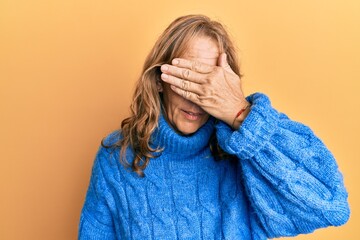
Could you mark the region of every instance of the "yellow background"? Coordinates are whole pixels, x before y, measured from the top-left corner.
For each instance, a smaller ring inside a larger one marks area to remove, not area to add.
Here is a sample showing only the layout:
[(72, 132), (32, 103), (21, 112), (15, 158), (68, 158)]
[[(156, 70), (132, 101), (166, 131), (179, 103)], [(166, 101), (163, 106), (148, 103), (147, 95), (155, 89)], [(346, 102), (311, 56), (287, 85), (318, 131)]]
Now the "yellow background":
[(135, 80), (138, 76), (146, 55), (159, 35), (172, 20), (181, 15), (192, 13), (203, 13), (221, 21), (228, 27), (238, 48), (244, 76), (244, 90), (247, 95), (256, 91), (267, 92), (277, 110), (287, 113), (292, 119), (308, 124), (333, 152), (344, 175), (352, 211), (351, 220), (343, 227), (318, 230), (313, 234), (299, 237), (295, 239), (360, 239), (359, 170), (360, 83), (360, 1), (281, 0), (245, 1), (199, 1), (189, 0), (177, 1), (65, 0), (0, 0), (0, 195), (0, 239), (76, 239), (79, 216), (87, 188), (93, 159), (102, 138), (120, 125), (120, 121), (127, 115)]

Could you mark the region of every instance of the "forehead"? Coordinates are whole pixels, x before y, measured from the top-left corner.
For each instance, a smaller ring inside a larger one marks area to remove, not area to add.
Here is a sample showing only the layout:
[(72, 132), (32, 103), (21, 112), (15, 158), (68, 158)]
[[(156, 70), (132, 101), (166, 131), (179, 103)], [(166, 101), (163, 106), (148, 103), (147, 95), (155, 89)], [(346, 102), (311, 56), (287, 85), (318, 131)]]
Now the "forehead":
[(217, 60), (219, 56), (219, 50), (217, 42), (212, 39), (208, 37), (197, 37), (193, 39), (188, 43), (188, 45), (187, 49), (185, 52), (182, 57), (187, 59), (194, 60), (207, 64), (212, 65), (217, 65)]

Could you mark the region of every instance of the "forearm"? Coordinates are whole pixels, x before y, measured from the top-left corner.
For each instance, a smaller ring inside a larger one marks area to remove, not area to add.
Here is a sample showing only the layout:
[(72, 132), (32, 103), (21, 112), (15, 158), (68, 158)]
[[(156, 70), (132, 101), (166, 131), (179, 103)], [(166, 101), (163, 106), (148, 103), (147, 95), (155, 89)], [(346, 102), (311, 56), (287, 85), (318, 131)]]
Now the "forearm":
[[(269, 236), (286, 236), (309, 232), (317, 228), (332, 225), (340, 225), (346, 222), (349, 216), (349, 210), (347, 200), (347, 194), (343, 183), (342, 176), (337, 167), (336, 161), (331, 153), (307, 126), (290, 120), (287, 116), (278, 112), (270, 106), (270, 102), (265, 95), (255, 94), (249, 100), (253, 105), (245, 120), (239, 129), (235, 131), (222, 122), (217, 125), (217, 135), (219, 143), (224, 150), (238, 157), (241, 164), (245, 184), (250, 201), (256, 212), (259, 220)], [(283, 225), (283, 229), (276, 227)]]

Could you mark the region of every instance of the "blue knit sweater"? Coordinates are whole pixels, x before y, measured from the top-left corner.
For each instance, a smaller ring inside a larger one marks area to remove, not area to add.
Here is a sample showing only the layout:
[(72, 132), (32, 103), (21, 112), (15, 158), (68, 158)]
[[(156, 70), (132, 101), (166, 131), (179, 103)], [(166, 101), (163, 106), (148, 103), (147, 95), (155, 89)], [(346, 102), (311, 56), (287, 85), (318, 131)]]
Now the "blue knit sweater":
[[(246, 98), (252, 105), (251, 110), (239, 130), (235, 131), (223, 122), (216, 123), (212, 118), (192, 136), (179, 136), (160, 115), (158, 129), (152, 134), (152, 145), (165, 148), (157, 158), (152, 159), (144, 172), (144, 179), (119, 164), (119, 150), (114, 151), (100, 147), (94, 163), (90, 183), (81, 215), (79, 230), (79, 239), (242, 239), (264, 239), (312, 232), (318, 228), (343, 225), (348, 219), (350, 212), (342, 176), (331, 153), (309, 128), (300, 123), (292, 121), (285, 115), (276, 111), (271, 105), (268, 97), (258, 92)], [(236, 156), (236, 161), (225, 160), (217, 161), (212, 157), (209, 147), (209, 138), (215, 130), (220, 147), (228, 153)], [(115, 143), (120, 137), (119, 132), (114, 132), (106, 138), (105, 144)], [(127, 151), (127, 157), (131, 162), (134, 153)]]

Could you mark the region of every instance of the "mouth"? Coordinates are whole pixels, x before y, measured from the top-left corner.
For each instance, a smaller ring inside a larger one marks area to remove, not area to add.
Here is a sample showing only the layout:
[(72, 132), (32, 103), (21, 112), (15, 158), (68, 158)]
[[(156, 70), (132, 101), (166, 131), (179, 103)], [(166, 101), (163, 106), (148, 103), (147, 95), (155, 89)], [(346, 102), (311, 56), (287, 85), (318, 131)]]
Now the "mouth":
[(182, 109), (182, 111), (188, 114), (195, 116), (200, 116), (205, 114), (201, 112), (199, 112), (188, 111), (183, 109)]
[(185, 117), (189, 120), (197, 120), (203, 116), (205, 114), (201, 112), (196, 112), (188, 111), (183, 109), (181, 111), (184, 113)]

